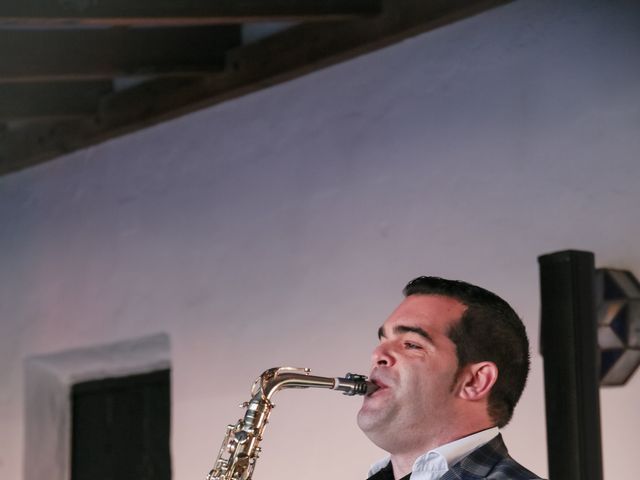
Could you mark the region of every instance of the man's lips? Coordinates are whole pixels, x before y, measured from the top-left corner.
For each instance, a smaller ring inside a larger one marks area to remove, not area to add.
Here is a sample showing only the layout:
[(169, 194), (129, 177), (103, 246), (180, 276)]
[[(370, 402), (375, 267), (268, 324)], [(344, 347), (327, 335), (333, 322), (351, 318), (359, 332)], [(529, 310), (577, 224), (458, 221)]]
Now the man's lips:
[(380, 387), (373, 382), (367, 382), (367, 388), (366, 395), (367, 397), (373, 395)]
[(375, 395), (378, 392), (386, 389), (389, 388), (384, 382), (377, 378), (373, 377), (370, 379), (371, 383), (375, 386), (370, 393), (367, 394), (368, 397)]
[(375, 380), (375, 379), (371, 381), (380, 389), (384, 388), (388, 388), (388, 386), (383, 382), (379, 380)]

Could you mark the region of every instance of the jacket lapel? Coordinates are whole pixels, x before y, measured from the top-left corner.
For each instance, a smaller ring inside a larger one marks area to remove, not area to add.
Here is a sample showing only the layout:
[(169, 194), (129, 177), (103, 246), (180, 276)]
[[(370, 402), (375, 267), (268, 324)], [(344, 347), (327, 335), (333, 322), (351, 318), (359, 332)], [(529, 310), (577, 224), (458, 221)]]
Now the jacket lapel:
[(450, 468), (441, 478), (441, 480), (471, 480), (486, 479), (496, 464), (509, 455), (501, 436), (502, 435), (498, 435), (488, 443), (478, 448), (472, 452)]

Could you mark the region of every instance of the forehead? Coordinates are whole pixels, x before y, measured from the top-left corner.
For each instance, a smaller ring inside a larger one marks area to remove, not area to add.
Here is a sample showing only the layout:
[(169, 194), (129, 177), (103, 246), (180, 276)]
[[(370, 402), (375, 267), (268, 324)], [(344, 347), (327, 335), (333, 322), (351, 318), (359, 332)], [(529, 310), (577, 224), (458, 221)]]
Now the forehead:
[(422, 294), (416, 294), (405, 298), (401, 304), (395, 309), (385, 322), (385, 326), (393, 327), (395, 325), (418, 326), (433, 332), (447, 332), (452, 325), (458, 322), (467, 307), (457, 300), (452, 298), (440, 295)]

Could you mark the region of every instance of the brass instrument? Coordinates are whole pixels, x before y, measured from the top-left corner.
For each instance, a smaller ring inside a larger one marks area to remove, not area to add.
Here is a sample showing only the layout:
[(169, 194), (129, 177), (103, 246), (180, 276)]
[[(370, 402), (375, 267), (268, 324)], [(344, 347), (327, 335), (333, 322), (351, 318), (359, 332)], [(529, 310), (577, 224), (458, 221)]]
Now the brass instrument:
[(270, 398), (279, 390), (286, 388), (327, 388), (340, 391), (347, 395), (364, 395), (378, 389), (373, 383), (367, 381), (365, 376), (349, 373), (344, 377), (335, 378), (312, 376), (308, 368), (281, 367), (268, 369), (254, 382), (251, 392), (251, 400), (243, 403), (241, 407), (246, 408), (245, 416), (234, 425), (228, 425), (225, 436), (216, 461), (213, 468), (207, 476), (206, 480), (247, 480), (251, 479), (256, 462), (261, 451), (259, 445), (270, 414), (274, 406)]

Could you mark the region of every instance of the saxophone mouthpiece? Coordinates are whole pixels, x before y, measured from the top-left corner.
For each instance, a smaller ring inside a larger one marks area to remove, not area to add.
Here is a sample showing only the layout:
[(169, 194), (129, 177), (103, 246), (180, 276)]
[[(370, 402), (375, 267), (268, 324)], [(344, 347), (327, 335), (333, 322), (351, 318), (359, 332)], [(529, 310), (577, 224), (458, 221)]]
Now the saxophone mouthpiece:
[(365, 394), (365, 395), (369, 395), (373, 393), (380, 388), (380, 387), (372, 382), (368, 381), (366, 382), (367, 386), (367, 390)]
[(355, 395), (367, 395), (372, 393), (380, 387), (367, 380), (367, 376), (352, 373), (348, 373), (343, 377), (339, 377), (335, 378), (333, 389), (336, 390), (342, 391), (344, 395), (352, 396)]

